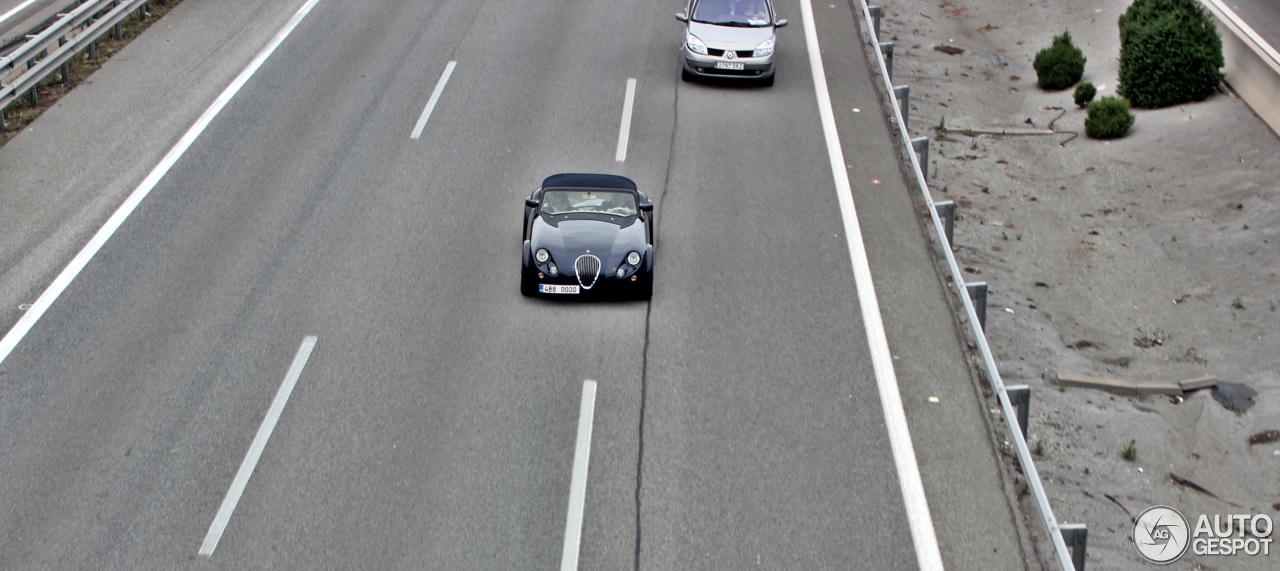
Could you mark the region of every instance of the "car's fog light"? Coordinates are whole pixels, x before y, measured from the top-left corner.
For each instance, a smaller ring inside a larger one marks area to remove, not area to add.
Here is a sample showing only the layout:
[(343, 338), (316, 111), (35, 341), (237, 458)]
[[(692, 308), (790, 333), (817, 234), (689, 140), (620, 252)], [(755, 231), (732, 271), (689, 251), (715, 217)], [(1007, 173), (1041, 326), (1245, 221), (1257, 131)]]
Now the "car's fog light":
[(625, 275), (625, 269), (623, 268), (619, 268), (616, 273), (617, 277), (622, 279)]
[(549, 269), (550, 274), (553, 276), (558, 275), (558, 269), (554, 264), (550, 264), (548, 269)]

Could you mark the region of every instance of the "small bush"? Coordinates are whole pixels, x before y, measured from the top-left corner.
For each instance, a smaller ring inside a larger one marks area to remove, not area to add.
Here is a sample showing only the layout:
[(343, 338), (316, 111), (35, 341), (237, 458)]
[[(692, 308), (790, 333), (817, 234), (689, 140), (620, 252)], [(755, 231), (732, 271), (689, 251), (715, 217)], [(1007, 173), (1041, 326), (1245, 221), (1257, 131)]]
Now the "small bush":
[(1070, 87), (1082, 79), (1086, 59), (1080, 49), (1073, 44), (1069, 32), (1065, 32), (1054, 38), (1051, 46), (1038, 52), (1033, 62), (1033, 66), (1037, 74), (1039, 88), (1049, 90), (1060, 90)]
[(1099, 100), (1089, 103), (1087, 107), (1087, 115), (1085, 121), (1085, 130), (1088, 137), (1098, 139), (1110, 139), (1124, 137), (1133, 125), (1135, 118), (1130, 111), (1128, 102), (1124, 99), (1115, 97), (1105, 96)]
[(1197, 0), (1136, 0), (1119, 19), (1121, 44), (1119, 63), (1119, 92), (1136, 107), (1155, 108), (1202, 100), (1213, 94), (1223, 76), (1221, 72), (1224, 62), (1221, 38), (1211, 16)]
[(1073, 94), (1073, 98), (1076, 105), (1083, 108), (1093, 101), (1096, 95), (1096, 87), (1090, 82), (1081, 82), (1076, 88)]
[(1131, 440), (1127, 445), (1122, 448), (1121, 454), (1124, 459), (1130, 462), (1136, 461), (1138, 454), (1135, 440)]

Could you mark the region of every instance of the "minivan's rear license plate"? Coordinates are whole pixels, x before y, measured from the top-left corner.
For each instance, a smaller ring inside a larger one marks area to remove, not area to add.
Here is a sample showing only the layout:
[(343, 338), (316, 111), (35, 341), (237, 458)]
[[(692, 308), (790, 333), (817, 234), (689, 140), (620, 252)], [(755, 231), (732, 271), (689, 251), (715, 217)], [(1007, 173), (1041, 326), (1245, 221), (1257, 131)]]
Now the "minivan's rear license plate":
[(573, 285), (538, 284), (540, 293), (557, 294), (580, 294), (580, 286)]
[(715, 62), (715, 68), (723, 70), (744, 70), (744, 64), (740, 62)]

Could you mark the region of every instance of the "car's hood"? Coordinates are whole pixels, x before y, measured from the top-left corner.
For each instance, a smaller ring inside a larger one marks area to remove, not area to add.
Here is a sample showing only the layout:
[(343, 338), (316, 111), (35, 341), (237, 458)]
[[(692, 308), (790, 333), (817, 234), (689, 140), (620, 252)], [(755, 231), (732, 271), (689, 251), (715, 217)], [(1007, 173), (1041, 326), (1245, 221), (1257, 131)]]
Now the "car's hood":
[(646, 239), (645, 226), (637, 221), (625, 227), (610, 222), (597, 220), (562, 220), (554, 227), (540, 217), (534, 222), (530, 239), (531, 252), (544, 247), (561, 268), (569, 268), (577, 257), (589, 252), (600, 258), (604, 267), (610, 269), (620, 264), (627, 253), (633, 251), (644, 252)]
[(761, 43), (775, 36), (774, 26), (756, 27), (737, 27), (708, 24), (690, 21), (688, 25), (689, 32), (700, 39), (710, 48), (732, 50), (753, 50)]

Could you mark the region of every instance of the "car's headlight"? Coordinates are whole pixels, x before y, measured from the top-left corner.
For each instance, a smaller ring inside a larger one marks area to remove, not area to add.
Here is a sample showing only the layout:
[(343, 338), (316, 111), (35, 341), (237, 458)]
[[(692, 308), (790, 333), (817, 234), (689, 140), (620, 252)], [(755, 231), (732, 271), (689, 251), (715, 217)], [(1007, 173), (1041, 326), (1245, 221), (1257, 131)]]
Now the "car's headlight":
[(638, 266), (641, 261), (641, 255), (637, 252), (633, 251), (628, 254), (626, 258), (626, 263), (632, 266)]
[(698, 38), (691, 34), (687, 34), (686, 44), (689, 49), (696, 54), (707, 55), (708, 53), (706, 45)]
[(772, 38), (763, 42), (756, 47), (753, 52), (753, 57), (763, 57), (771, 55), (774, 51), (775, 40)]
[(536, 251), (535, 256), (535, 260), (539, 263), (545, 263), (550, 259), (549, 252), (545, 249), (541, 249), (541, 248)]

